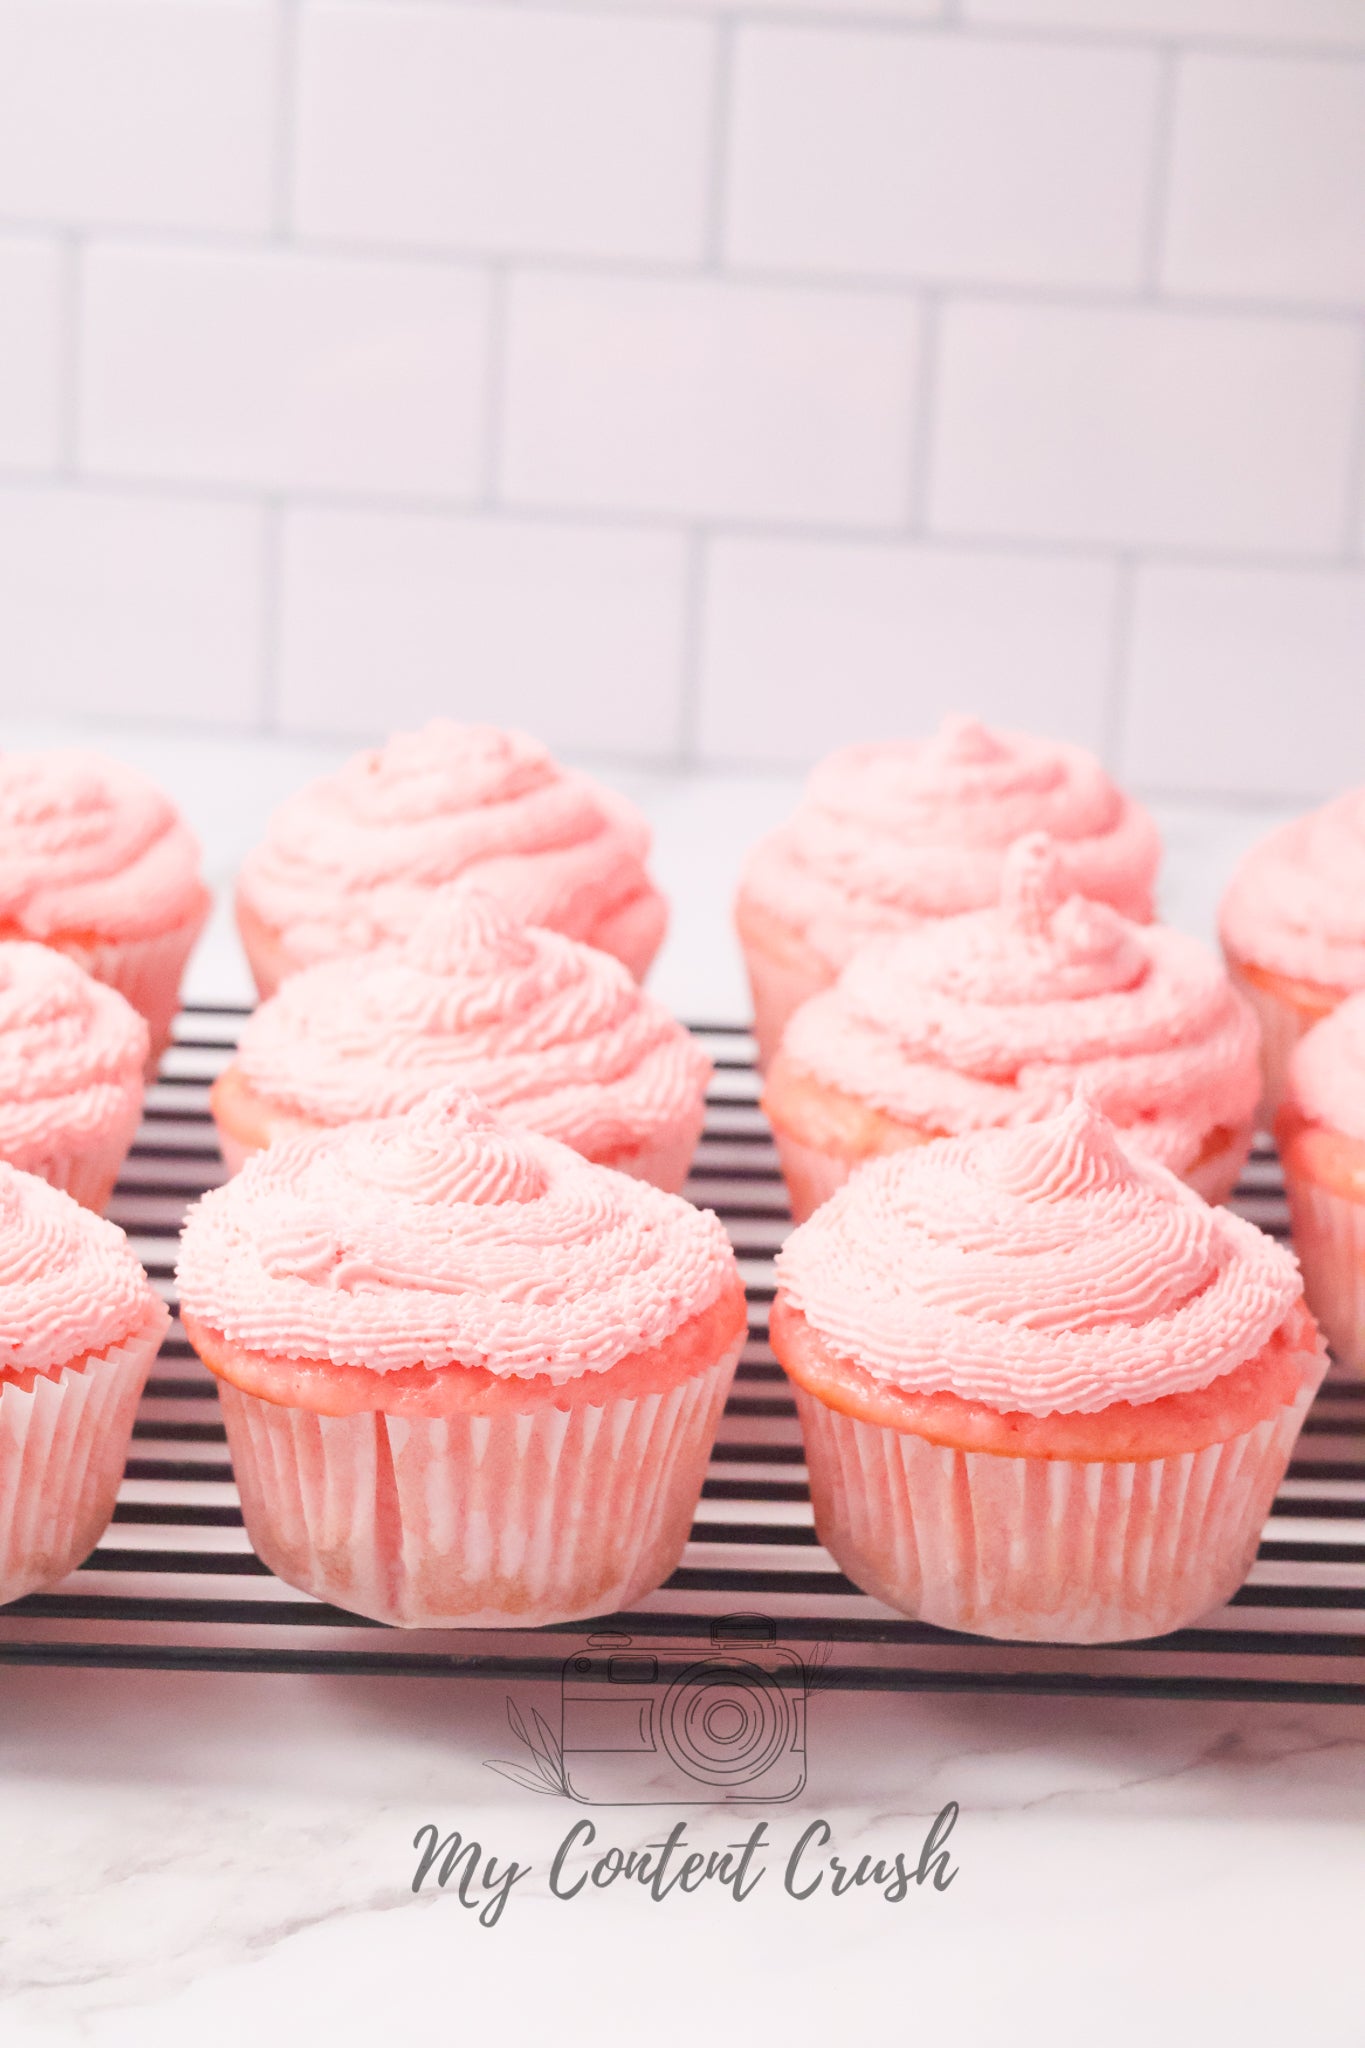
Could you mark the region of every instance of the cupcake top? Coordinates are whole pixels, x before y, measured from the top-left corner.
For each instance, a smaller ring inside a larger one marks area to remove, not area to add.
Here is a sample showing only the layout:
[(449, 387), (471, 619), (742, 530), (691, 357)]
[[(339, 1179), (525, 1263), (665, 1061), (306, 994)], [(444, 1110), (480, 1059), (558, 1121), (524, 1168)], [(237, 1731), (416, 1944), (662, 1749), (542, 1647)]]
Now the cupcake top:
[(315, 1123), (332, 1124), (404, 1112), (441, 1084), (460, 1084), (507, 1117), (594, 1156), (629, 1148), (696, 1108), (712, 1067), (690, 1034), (640, 988), (618, 959), (557, 933), (525, 926), (493, 899), (473, 889), (440, 897), (427, 909), (404, 948), (386, 947), (362, 958), (320, 964), (293, 976), (246, 1022), (236, 1064), (257, 1093)]
[(6, 1163), (0, 1163), (0, 1373), (44, 1370), (120, 1344), (145, 1325), (150, 1313), (159, 1311), (164, 1323), (168, 1317), (121, 1229), (81, 1207), (71, 1196)]
[(1365, 992), (1347, 999), (1296, 1043), (1290, 1058), (1286, 1104), (1309, 1122), (1319, 1124), (1365, 1143)]
[(526, 921), (590, 940), (599, 922), (642, 893), (657, 896), (643, 866), (650, 836), (644, 820), (625, 800), (558, 766), (544, 748), (521, 733), (438, 720), (352, 758), (336, 773), (307, 785), (275, 811), (264, 840), (245, 861), (239, 882), (243, 899), (283, 940), (300, 965), (407, 937), (436, 890), (472, 880)]
[(1243, 1219), (1207, 1205), (1166, 1170), (1128, 1155), (1102, 1113), (1080, 1096), (1056, 1116), (1019, 1130), (991, 1131), (898, 1152), (864, 1166), (788, 1240), (777, 1261), (781, 1291), (835, 1350), (884, 1381), (914, 1392), (948, 1392), (1008, 1413), (1093, 1413), (1120, 1401), (1142, 1403), (1203, 1387), (1257, 1354), (1297, 1302), (1302, 1288), (1293, 1257)]
[(562, 1383), (658, 1346), (738, 1283), (733, 1253), (718, 1218), (647, 1184), (589, 1163), (554, 1140), (512, 1128), (467, 1093), (448, 1087), (405, 1115), (277, 1142), (192, 1210), (182, 1240), (178, 1279), (185, 1311), (233, 1343), (276, 1358), (320, 1360), (382, 1372), (457, 1364), (483, 1368), (500, 1377), (545, 1376)]
[(1193, 1164), (1211, 1127), (1242, 1125), (1253, 1115), (1259, 1092), (1257, 1023), (1213, 954), (1193, 938), (1164, 927), (1134, 923), (1109, 905), (1067, 894), (1067, 870), (1057, 842), (1033, 833), (1016, 842), (1002, 862), (1001, 903), (871, 944), (846, 967), (838, 983), (794, 1012), (782, 1040), (780, 1060), (918, 1127), (946, 1133), (1034, 1121), (1058, 1109), (1080, 1084), (1144, 1153), (1179, 1172)]
[(1330, 989), (1365, 989), (1365, 787), (1348, 792), (1324, 806), (1275, 830), (1247, 853), (1233, 877), (1220, 908), (1220, 930), (1230, 954), (1277, 973)]
[(159, 933), (193, 915), (205, 895), (198, 874), (198, 845), (167, 797), (145, 778), (121, 764), (81, 750), (0, 754), (0, 921), (28, 937), (44, 939), (68, 933), (126, 939)]
[(148, 1054), (148, 1026), (120, 994), (89, 977), (74, 961), (48, 947), (16, 940), (0, 943), (0, 1155), (20, 1166), (45, 1155), (54, 1144), (98, 1136), (128, 1109), (130, 1096), (141, 1099), (143, 1070)]
[(1068, 889), (1111, 904), (1143, 921), (1152, 915), (1152, 884), (1159, 856), (1157, 831), (1147, 813), (1117, 790), (1093, 755), (1076, 746), (992, 730), (969, 718), (947, 718), (933, 738), (848, 746), (815, 768), (797, 814), (752, 852), (744, 878), (745, 893), (784, 924), (795, 929), (829, 962), (842, 965), (868, 936), (985, 906), (997, 900), (1004, 850), (1024, 832), (1044, 829), (1056, 840)]

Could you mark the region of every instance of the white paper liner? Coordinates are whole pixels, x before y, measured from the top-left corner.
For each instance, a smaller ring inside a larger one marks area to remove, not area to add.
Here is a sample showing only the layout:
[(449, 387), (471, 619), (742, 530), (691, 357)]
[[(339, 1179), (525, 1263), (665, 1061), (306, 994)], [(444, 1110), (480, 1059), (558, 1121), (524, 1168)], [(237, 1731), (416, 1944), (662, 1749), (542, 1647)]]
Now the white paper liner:
[(152, 937), (79, 942), (62, 939), (53, 942), (97, 980), (117, 990), (147, 1021), (151, 1042), (148, 1069), (151, 1073), (170, 1040), (184, 969), (210, 908), (207, 896), (188, 921)]
[(164, 1325), (159, 1317), (153, 1325), (88, 1362), (83, 1372), (67, 1371), (54, 1380), (37, 1376), (30, 1390), (13, 1383), (0, 1383), (0, 1604), (61, 1579), (88, 1555), (110, 1521), (124, 1468), (135, 1412)]
[(1245, 1579), (1306, 1410), (1325, 1371), (1325, 1359), (1304, 1354), (1300, 1397), (1248, 1432), (1198, 1452), (1141, 1462), (1052, 1460), (956, 1450), (841, 1414), (796, 1385), (818, 1536), (851, 1579), (886, 1605), (945, 1628), (1004, 1639), (1104, 1643), (1146, 1638), (1178, 1629), (1226, 1600)]
[(220, 1394), (248, 1534), (259, 1555), (280, 1578), (344, 1609), (400, 1626), (522, 1627), (578, 1619), (626, 1607), (667, 1578), (682, 1555), (740, 1346), (735, 1345), (711, 1367), (662, 1393), (563, 1410), (544, 1405), (519, 1413), (412, 1420), (375, 1412), (333, 1418), (269, 1402), (220, 1381)]
[(1254, 1135), (1253, 1124), (1248, 1123), (1236, 1132), (1225, 1146), (1185, 1171), (1181, 1176), (1184, 1182), (1213, 1206), (1226, 1201), (1234, 1191), (1250, 1151)]
[(1285, 1172), (1294, 1243), (1303, 1273), (1305, 1297), (1338, 1360), (1358, 1370), (1365, 1370), (1365, 1200), (1355, 1201), (1297, 1173)]
[(1320, 1019), (1322, 1012), (1304, 1010), (1287, 999), (1268, 990), (1244, 974), (1235, 959), (1227, 955), (1229, 978), (1254, 1009), (1261, 1031), (1262, 1096), (1257, 1118), (1263, 1128), (1270, 1129), (1286, 1093), (1289, 1061), (1296, 1043)]

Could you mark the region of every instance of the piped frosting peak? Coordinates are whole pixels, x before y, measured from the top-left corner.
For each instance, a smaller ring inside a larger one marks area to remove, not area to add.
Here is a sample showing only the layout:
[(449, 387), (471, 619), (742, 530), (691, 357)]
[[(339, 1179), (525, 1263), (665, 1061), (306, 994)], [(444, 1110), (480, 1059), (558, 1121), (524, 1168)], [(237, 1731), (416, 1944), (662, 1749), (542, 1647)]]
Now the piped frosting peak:
[(833, 1347), (880, 1379), (919, 1392), (950, 1392), (1000, 1409), (1037, 1415), (1096, 1412), (1117, 1401), (1143, 1403), (1204, 1386), (1257, 1353), (1300, 1298), (1300, 1282), (1292, 1257), (1240, 1218), (1210, 1207), (1165, 1171), (1130, 1157), (1095, 1105), (1079, 1099), (1028, 1131), (990, 1132), (896, 1153), (865, 1166), (791, 1237), (777, 1259), (781, 1291)]
[(319, 1360), (381, 1372), (464, 1363), (507, 1377), (544, 1375), (562, 1382), (657, 1346), (736, 1283), (733, 1254), (717, 1218), (643, 1182), (591, 1165), (556, 1142), (511, 1128), (459, 1090), (440, 1090), (407, 1115), (278, 1142), (192, 1211), (182, 1241), (179, 1281), (186, 1312), (235, 1344), (278, 1358)]

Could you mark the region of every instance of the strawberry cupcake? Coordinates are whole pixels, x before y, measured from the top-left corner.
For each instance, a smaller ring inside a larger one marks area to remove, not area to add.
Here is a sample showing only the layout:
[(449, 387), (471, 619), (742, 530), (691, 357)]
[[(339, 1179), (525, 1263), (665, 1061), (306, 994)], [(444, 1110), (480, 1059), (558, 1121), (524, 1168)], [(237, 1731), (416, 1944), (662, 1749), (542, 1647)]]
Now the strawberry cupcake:
[(637, 1180), (592, 1165), (556, 1141), (510, 1127), (468, 1095), (448, 1088), (404, 1115), (275, 1143), (190, 1213), (178, 1268), (184, 1329), (217, 1379), (248, 1531), (259, 1554), (282, 1578), (342, 1607), (397, 1625), (511, 1627), (571, 1620), (626, 1607), (669, 1575), (680, 1558), (747, 1323), (736, 1259), (716, 1218)]
[(1118, 1127), (1126, 1144), (1170, 1168), (1209, 1201), (1223, 1201), (1234, 1187), (1250, 1147), (1259, 1085), (1257, 1024), (1215, 956), (1196, 940), (1162, 926), (1137, 924), (1110, 906), (1070, 894), (1057, 843), (1037, 833), (1018, 840), (1003, 859), (1001, 903), (868, 945), (844, 970), (837, 984), (803, 1004), (787, 1023), (763, 1093), (797, 1221), (807, 1216), (867, 1158), (969, 1131), (1034, 1122), (1051, 1114), (1081, 1086)]
[(1326, 1358), (1291, 1255), (1242, 1219), (1206, 1204), (1165, 1169), (1133, 1157), (1095, 1107), (1078, 1097), (1053, 1119), (900, 1152), (865, 1167), (789, 1239), (780, 1255), (770, 1340), (796, 1388), (818, 1535), (853, 1580), (887, 1605), (944, 1627), (1001, 1638), (1097, 1643), (1149, 1637), (1183, 1626), (1230, 1597), (1245, 1577)]
[(589, 1159), (676, 1192), (683, 1186), (702, 1125), (711, 1063), (688, 1032), (641, 989), (618, 959), (558, 933), (522, 925), (494, 900), (473, 889), (432, 903), (406, 945), (301, 970), (245, 1023), (236, 1057), (213, 1086), (212, 1106), (225, 1159), (232, 1170), (273, 1138), (407, 1111), (440, 1085), (461, 1085), (516, 1125), (556, 1138)]
[(851, 746), (816, 767), (796, 815), (752, 851), (736, 904), (736, 920), (752, 989), (760, 1065), (767, 1066), (786, 1020), (800, 1003), (834, 981), (842, 967), (870, 940), (996, 902), (1005, 850), (1021, 834), (1040, 829), (1054, 837), (1068, 890), (1109, 903), (1134, 920), (1149, 920), (1160, 843), (1149, 815), (1117, 790), (1094, 756), (1075, 746), (989, 730), (972, 719), (952, 718), (931, 739)]
[(200, 878), (198, 845), (168, 799), (135, 771), (102, 757), (77, 751), (0, 754), (0, 937), (35, 940), (68, 955), (96, 979), (118, 990), (147, 1021), (153, 1061), (169, 1041), (183, 970), (210, 908), (210, 897)]
[(149, 1044), (146, 1022), (116, 991), (92, 980), (73, 960), (42, 945), (0, 941), (0, 1158), (66, 1191), (84, 1206), (99, 1211), (105, 1207), (140, 1121)]
[(1296, 1041), (1354, 991), (1365, 990), (1365, 791), (1363, 787), (1283, 826), (1253, 847), (1239, 865), (1220, 906), (1220, 934), (1231, 974), (1256, 1009), (1262, 1029), (1265, 1118), (1272, 1118), (1282, 1099), (1290, 1054)]
[(1295, 1244), (1303, 1271), (1305, 1294), (1338, 1358), (1357, 1369), (1365, 1369), (1365, 992), (1349, 998), (1296, 1043), (1289, 1058), (1285, 1096), (1276, 1123)]
[(667, 907), (644, 867), (650, 836), (645, 820), (624, 799), (557, 765), (543, 748), (521, 733), (437, 721), (355, 757), (334, 775), (310, 784), (281, 806), (240, 873), (236, 901), (239, 930), (260, 994), (268, 997), (287, 975), (324, 960), (363, 953), (408, 937), (435, 896), (472, 881), (526, 923), (546, 926), (614, 955), (642, 980), (665, 934)]
[(111, 1519), (142, 1386), (170, 1319), (120, 1229), (78, 1205), (69, 1195), (7, 1164), (0, 1164), (0, 1603), (59, 1580), (89, 1553)]

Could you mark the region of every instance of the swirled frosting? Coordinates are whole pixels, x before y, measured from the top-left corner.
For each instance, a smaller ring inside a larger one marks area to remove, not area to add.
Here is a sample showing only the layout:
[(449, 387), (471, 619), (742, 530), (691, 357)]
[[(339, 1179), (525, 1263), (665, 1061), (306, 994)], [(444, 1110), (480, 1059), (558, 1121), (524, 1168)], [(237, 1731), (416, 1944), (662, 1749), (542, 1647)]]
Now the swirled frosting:
[(1300, 1279), (1292, 1256), (1241, 1218), (1208, 1205), (1163, 1169), (1130, 1156), (1096, 1107), (1078, 1097), (1056, 1116), (1019, 1130), (991, 1131), (898, 1152), (864, 1166), (788, 1240), (777, 1261), (780, 1290), (834, 1349), (885, 1382), (919, 1392), (948, 1392), (1001, 1410), (1036, 1415), (1097, 1412), (1120, 1400), (1139, 1404), (1204, 1387), (1257, 1354), (1300, 1298)]
[(77, 1204), (70, 1196), (7, 1163), (0, 1163), (0, 1372), (44, 1371), (122, 1343), (159, 1311), (163, 1322), (169, 1319), (121, 1230)]
[(326, 1125), (402, 1112), (444, 1083), (464, 1086), (516, 1125), (532, 1128), (598, 1158), (640, 1145), (698, 1108), (712, 1067), (690, 1034), (640, 989), (619, 960), (556, 932), (525, 926), (481, 890), (437, 898), (402, 949), (385, 948), (361, 959), (324, 963), (291, 976), (243, 1029), (237, 1063), (242, 1076), (259, 1095), (310, 1121)]
[(541, 1376), (564, 1382), (663, 1343), (736, 1281), (733, 1254), (717, 1217), (644, 1183), (589, 1163), (556, 1141), (511, 1127), (461, 1090), (444, 1088), (407, 1114), (278, 1142), (250, 1159), (240, 1174), (192, 1210), (182, 1240), (178, 1279), (186, 1312), (236, 1345), (277, 1358), (319, 1360), (381, 1372), (456, 1364), (481, 1367), (501, 1377)]
[(0, 1155), (21, 1168), (40, 1161), (60, 1147), (87, 1145), (126, 1117), (141, 1100), (143, 1069), (149, 1052), (146, 1023), (118, 993), (93, 980), (68, 957), (36, 943), (0, 941)]
[(1152, 884), (1160, 852), (1156, 829), (1147, 813), (1117, 790), (1095, 758), (1080, 747), (991, 730), (971, 719), (948, 718), (931, 739), (849, 746), (815, 768), (796, 815), (752, 851), (743, 880), (743, 895), (805, 939), (830, 965), (842, 965), (870, 937), (994, 903), (998, 895), (1002, 860), (1007, 846), (1029, 830), (1045, 830), (1055, 839), (1068, 890), (1111, 903), (1135, 919), (1152, 915)]
[(92, 753), (63, 751), (0, 754), (0, 922), (28, 938), (47, 939), (72, 933), (124, 939), (158, 934), (196, 914), (205, 899), (198, 873), (198, 845), (168, 799), (136, 771)]
[(521, 920), (592, 942), (603, 922), (643, 897), (656, 907), (662, 932), (663, 903), (643, 867), (650, 837), (644, 820), (624, 799), (557, 765), (542, 746), (520, 733), (441, 720), (352, 758), (337, 773), (307, 786), (281, 805), (241, 872), (238, 898), (281, 938), (296, 967), (369, 949), (409, 936), (435, 891), (471, 881), (500, 900)]
[(1290, 1058), (1286, 1102), (1304, 1119), (1365, 1143), (1365, 992), (1347, 999), (1296, 1043)]
[(1365, 989), (1365, 787), (1350, 791), (1322, 807), (1277, 829), (1249, 851), (1234, 874), (1219, 911), (1222, 940), (1232, 956), (1281, 974), (1330, 989)]
[(1199, 941), (1164, 927), (1134, 923), (1109, 905), (1071, 895), (1059, 846), (1040, 833), (1017, 841), (1004, 858), (1000, 904), (871, 944), (846, 967), (837, 985), (803, 1004), (787, 1024), (780, 1059), (919, 1128), (950, 1133), (1034, 1121), (1056, 1110), (1081, 1086), (1143, 1152), (1179, 1173), (1194, 1163), (1211, 1128), (1246, 1124), (1259, 1096), (1257, 1025), (1248, 1006), (1235, 994), (1220, 962)]

